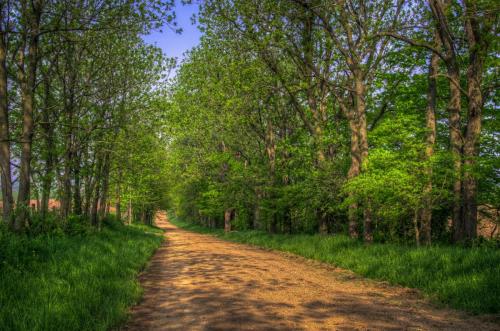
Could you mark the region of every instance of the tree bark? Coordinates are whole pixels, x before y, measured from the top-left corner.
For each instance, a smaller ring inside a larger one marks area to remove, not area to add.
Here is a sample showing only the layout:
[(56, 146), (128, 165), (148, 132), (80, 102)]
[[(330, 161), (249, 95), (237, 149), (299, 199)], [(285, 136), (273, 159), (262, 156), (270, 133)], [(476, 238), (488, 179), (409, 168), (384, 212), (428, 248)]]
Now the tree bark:
[(1, 181), (2, 195), (3, 211), (2, 215), (4, 222), (9, 222), (14, 204), (12, 189), (12, 182), (10, 150), (10, 133), (8, 107), (8, 92), (7, 88), (8, 80), (8, 76), (6, 64), (7, 52), (7, 33), (4, 27), (6, 28), (6, 22), (4, 2), (0, 2), (0, 7), (0, 161)]
[(121, 221), (121, 182), (122, 172), (120, 167), (118, 170), (118, 175), (119, 177), (116, 188), (116, 200), (115, 207), (116, 219), (119, 221)]
[[(355, 109), (358, 119), (359, 146), (361, 171), (367, 166), (368, 158), (368, 136), (366, 114), (366, 85), (364, 81), (363, 74), (360, 70), (356, 68), (353, 71), (355, 82)], [(373, 242), (372, 223), (372, 213), (370, 204), (368, 202), (363, 209), (363, 232), (364, 240), (367, 244)]]
[(224, 230), (226, 233), (231, 231), (232, 229), (232, 221), (234, 217), (235, 210), (232, 208), (228, 209), (227, 209), (224, 214)]
[(94, 178), (94, 185), (92, 197), (91, 210), (91, 223), (95, 226), (100, 230), (101, 224), (98, 212), (99, 212), (99, 202), (101, 195), (101, 175), (103, 164), (103, 157), (100, 152), (97, 158), (96, 165), (94, 173), (95, 173)]
[(460, 241), (464, 239), (462, 212), (462, 146), (461, 123), (460, 115), (461, 105), (461, 93), (459, 87), (455, 84), (460, 82), (458, 67), (458, 65), (453, 65), (448, 72), (450, 79), (449, 88), (450, 86), (450, 98), (448, 106), (449, 118), (450, 141), (451, 153), (453, 161), (454, 176), (453, 191), (453, 199), (452, 218), (454, 233), (454, 241)]
[(20, 48), (19, 55), (19, 78), (21, 89), (21, 95), (23, 115), (23, 123), (21, 139), (21, 152), (19, 176), (19, 189), (17, 203), (17, 208), (19, 208), (19, 214), (13, 225), (14, 231), (20, 231), (25, 225), (29, 217), (28, 208), (30, 196), (31, 163), (32, 155), (32, 143), (34, 123), (33, 113), (34, 111), (34, 95), (36, 84), (36, 78), (38, 59), (38, 54), (39, 26), (41, 18), (42, 4), (42, 0), (35, 0), (26, 5), (31, 6), (31, 10), (26, 9), (25, 16), (30, 27), (26, 27), (29, 31), (27, 40), (28, 42), (28, 59), (26, 67), (24, 46)]
[(41, 125), (43, 132), (45, 149), (43, 157), (45, 162), (44, 173), (42, 181), (42, 188), (41, 211), (42, 217), (45, 217), (48, 212), (48, 208), (54, 175), (55, 159), (56, 157), (54, 135), (54, 125), (52, 122), (50, 114), (51, 98), (50, 90), (51, 86), (49, 77), (44, 77), (44, 106), (42, 110), (42, 118), (43, 122)]
[[(421, 235), (418, 241), (422, 241), (426, 245), (430, 245), (431, 241), (432, 205), (432, 192), (433, 188), (432, 175), (432, 169), (431, 160), (434, 154), (434, 149), (436, 137), (436, 114), (437, 76), (439, 69), (439, 55), (433, 52), (431, 55), (428, 72), (428, 83), (426, 116), (426, 127), (427, 131), (426, 136), (425, 159), (426, 165), (425, 171), (426, 181), (423, 192), (423, 202), (421, 214)], [(437, 35), (435, 39), (437, 46), (439, 43), (439, 37)]]
[[(349, 123), (351, 136), (350, 147), (351, 163), (350, 168), (348, 172), (348, 180), (356, 177), (360, 174), (361, 162), (361, 158), (359, 146), (359, 138), (357, 120), (355, 115), (351, 112), (348, 116)], [(348, 218), (349, 234), (351, 238), (358, 238), (359, 234), (358, 229), (358, 205), (356, 202), (352, 202), (348, 208)], [(350, 197), (352, 200), (352, 193)]]
[(127, 210), (127, 216), (128, 224), (131, 225), (133, 220), (132, 219), (133, 214), (132, 213), (132, 206), (131, 199), (129, 198)]
[(454, 241), (460, 241), (464, 239), (462, 208), (462, 150), (463, 144), (461, 130), (461, 120), (460, 116), (461, 108), (460, 70), (455, 49), (454, 41), (449, 24), (447, 20), (447, 13), (451, 4), (450, 0), (441, 1), (435, 0), (429, 0), (429, 4), (433, 14), (441, 44), (444, 51), (444, 61), (446, 65), (449, 83), (450, 96), (447, 109), (449, 115), (450, 149), (452, 158), (454, 175), (453, 192), (452, 222), (453, 226), (453, 235)]
[(62, 219), (66, 219), (69, 213), (71, 206), (72, 191), (71, 188), (71, 164), (73, 161), (73, 153), (71, 145), (71, 139), (72, 141), (71, 135), (66, 137), (67, 143), (65, 155), (64, 167), (63, 182), (63, 193), (61, 201), (61, 207), (60, 211)]
[(75, 161), (73, 164), (72, 171), (74, 180), (73, 195), (73, 213), (76, 215), (82, 215), (82, 209), (81, 180), (81, 176), (80, 171), (81, 167), (80, 162), (81, 164), (81, 152), (75, 152)]
[(324, 235), (328, 234), (328, 224), (327, 215), (320, 210), (317, 210), (318, 226), (318, 228), (319, 234), (323, 234)]
[(106, 209), (108, 197), (109, 185), (110, 160), (110, 157), (109, 152), (106, 152), (104, 158), (103, 162), (103, 166), (101, 175), (102, 181), (102, 186), (100, 199), (99, 206), (99, 215), (101, 219), (105, 217), (107, 213), (106, 214)]
[(475, 175), (480, 142), (482, 110), (484, 102), (481, 87), (483, 77), (484, 63), (490, 41), (489, 36), (491, 33), (495, 15), (493, 12), (488, 12), (483, 16), (477, 15), (477, 2), (468, 0), (463, 3), (465, 3), (465, 29), (469, 52), (469, 61), (467, 73), (467, 83), (468, 107), (467, 111), (468, 119), (463, 150), (464, 156), (463, 201), (463, 216), (464, 234), (467, 239), (474, 239), (477, 235), (477, 179)]

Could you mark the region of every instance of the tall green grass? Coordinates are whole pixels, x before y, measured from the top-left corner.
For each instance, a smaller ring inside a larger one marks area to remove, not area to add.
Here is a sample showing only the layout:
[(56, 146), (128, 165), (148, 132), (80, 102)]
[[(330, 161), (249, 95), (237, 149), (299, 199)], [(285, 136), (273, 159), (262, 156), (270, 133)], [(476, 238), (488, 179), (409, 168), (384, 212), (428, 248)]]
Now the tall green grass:
[(141, 290), (136, 276), (162, 241), (157, 229), (136, 225), (126, 226), (113, 222), (107, 224), (102, 231), (72, 236), (62, 233), (55, 233), (32, 236), (26, 235), (19, 236), (0, 229), (0, 330), (105, 330), (118, 325), (126, 319), (128, 307), (135, 303), (141, 296)]
[(225, 234), (221, 229), (211, 229), (186, 223), (174, 218), (171, 222), (182, 228), (193, 231), (212, 234), (223, 239), (296, 254), (308, 258), (329, 263), (347, 269), (365, 277), (386, 281), (390, 283), (418, 289), (435, 302), (474, 313), (500, 313), (500, 249), (494, 245), (469, 248), (457, 246), (434, 246), (427, 248), (389, 244), (374, 244), (369, 246), (343, 235), (324, 236), (318, 235), (273, 235), (257, 231), (244, 231)]

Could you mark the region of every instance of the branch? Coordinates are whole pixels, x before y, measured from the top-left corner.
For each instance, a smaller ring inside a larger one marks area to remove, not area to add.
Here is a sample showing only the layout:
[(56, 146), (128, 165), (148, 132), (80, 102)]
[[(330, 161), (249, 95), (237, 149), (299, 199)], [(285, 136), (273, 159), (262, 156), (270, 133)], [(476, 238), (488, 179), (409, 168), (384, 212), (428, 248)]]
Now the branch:
[(446, 58), (444, 54), (439, 51), (438, 49), (427, 43), (413, 40), (409, 38), (393, 32), (381, 32), (376, 35), (383, 36), (389, 36), (398, 40), (403, 41), (413, 46), (418, 47), (422, 47), (427, 49), (433, 52), (437, 55), (444, 61), (446, 62)]

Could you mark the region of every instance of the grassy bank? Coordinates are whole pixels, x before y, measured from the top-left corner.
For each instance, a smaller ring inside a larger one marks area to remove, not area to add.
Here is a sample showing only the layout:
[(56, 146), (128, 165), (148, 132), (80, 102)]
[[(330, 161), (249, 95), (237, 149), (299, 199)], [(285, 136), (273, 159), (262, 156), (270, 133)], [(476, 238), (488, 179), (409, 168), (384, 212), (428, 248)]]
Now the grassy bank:
[(141, 289), (136, 279), (138, 273), (161, 242), (160, 231), (154, 228), (136, 225), (126, 226), (114, 222), (106, 224), (100, 233), (94, 232), (72, 236), (65, 234), (48, 234), (33, 236), (15, 236), (5, 231), (0, 231), (0, 330), (106, 330), (118, 325), (125, 320), (128, 308), (140, 298)]
[(186, 223), (172, 217), (171, 221), (178, 226), (188, 230), (215, 235), (220, 238), (236, 242), (245, 243), (271, 249), (289, 252), (308, 258), (325, 262), (353, 271), (358, 274), (370, 278), (387, 281), (391, 283), (419, 289), (435, 302), (445, 304), (455, 308), (479, 314), (500, 312), (500, 249), (491, 246), (487, 247), (468, 248), (452, 246), (434, 246), (430, 248), (420, 248), (390, 244), (374, 244), (368, 247), (343, 235), (328, 236), (312, 235), (271, 235), (264, 232), (254, 231), (233, 232), (226, 234), (220, 229), (210, 229)]

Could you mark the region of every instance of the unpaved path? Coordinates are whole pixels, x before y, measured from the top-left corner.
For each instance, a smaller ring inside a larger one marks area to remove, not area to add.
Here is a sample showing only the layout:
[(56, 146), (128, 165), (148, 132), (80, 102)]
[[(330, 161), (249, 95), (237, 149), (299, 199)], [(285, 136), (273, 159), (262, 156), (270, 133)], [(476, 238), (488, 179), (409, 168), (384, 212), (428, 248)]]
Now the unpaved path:
[(156, 253), (146, 271), (140, 279), (145, 291), (142, 302), (132, 309), (130, 322), (124, 327), (128, 330), (311, 330), (499, 330), (499, 326), (455, 311), (435, 308), (414, 291), (363, 279), (343, 270), (299, 258), (220, 240), (208, 235), (192, 233), (175, 227), (166, 220), (165, 214), (158, 214), (157, 225), (166, 230), (167, 241)]

